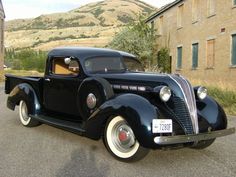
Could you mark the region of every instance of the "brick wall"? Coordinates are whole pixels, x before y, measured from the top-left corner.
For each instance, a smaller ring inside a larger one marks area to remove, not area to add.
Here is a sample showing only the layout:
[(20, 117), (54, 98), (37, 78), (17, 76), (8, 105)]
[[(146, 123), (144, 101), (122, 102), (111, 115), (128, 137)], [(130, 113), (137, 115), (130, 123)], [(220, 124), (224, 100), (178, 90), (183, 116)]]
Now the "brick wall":
[[(161, 29), (162, 33), (157, 39), (161, 46), (169, 46), (172, 58), (172, 73), (179, 73), (192, 80), (201, 80), (214, 85), (222, 84), (231, 85), (232, 87), (236, 87), (236, 67), (231, 67), (231, 52), (232, 34), (236, 34), (236, 8), (233, 4), (233, 0), (215, 0), (215, 6), (209, 12), (209, 4), (211, 0), (185, 0), (175, 5), (158, 16), (154, 20), (154, 25), (157, 29)], [(207, 68), (207, 40), (215, 39), (214, 62), (214, 68)], [(192, 44), (197, 43), (199, 44), (198, 61), (198, 66), (196, 69), (192, 69)], [(182, 69), (176, 69), (177, 61), (177, 47), (182, 45)], [(193, 1), (198, 1), (197, 20), (195, 15), (193, 15), (194, 4)], [(160, 16), (162, 19), (162, 25), (161, 27), (159, 21)], [(178, 8), (183, 4), (182, 9)]]

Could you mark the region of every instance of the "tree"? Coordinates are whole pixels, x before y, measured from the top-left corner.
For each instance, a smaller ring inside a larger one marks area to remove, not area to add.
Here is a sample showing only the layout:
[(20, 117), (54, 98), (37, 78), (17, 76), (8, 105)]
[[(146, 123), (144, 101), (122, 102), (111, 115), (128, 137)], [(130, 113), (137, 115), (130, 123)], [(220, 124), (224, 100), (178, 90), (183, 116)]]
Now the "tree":
[(140, 16), (138, 21), (129, 25), (122, 30), (122, 31), (115, 35), (115, 36), (112, 41), (108, 44), (108, 47), (118, 50), (126, 51), (135, 55), (146, 65), (149, 63), (153, 63), (155, 61), (154, 56), (155, 56), (154, 52), (154, 48), (156, 44), (155, 39), (154, 33), (152, 28), (148, 26), (142, 18)]

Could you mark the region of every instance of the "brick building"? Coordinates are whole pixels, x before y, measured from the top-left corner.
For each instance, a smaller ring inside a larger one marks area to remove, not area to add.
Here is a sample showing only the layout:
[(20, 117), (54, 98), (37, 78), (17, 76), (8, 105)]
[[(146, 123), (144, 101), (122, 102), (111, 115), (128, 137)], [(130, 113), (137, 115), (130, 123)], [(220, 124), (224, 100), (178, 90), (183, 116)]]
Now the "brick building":
[(0, 77), (2, 77), (3, 71), (4, 55), (4, 23), (5, 15), (2, 3), (2, 1), (0, 0)]
[(149, 17), (146, 22), (156, 29), (157, 37), (160, 46), (164, 47), (166, 46), (170, 48), (170, 51), (172, 63), (172, 73), (179, 73), (192, 80), (200, 80), (217, 85), (218, 84), (227, 84), (236, 87), (236, 19), (235, 21), (236, 13), (236, 0), (177, 0), (163, 7), (157, 12)]

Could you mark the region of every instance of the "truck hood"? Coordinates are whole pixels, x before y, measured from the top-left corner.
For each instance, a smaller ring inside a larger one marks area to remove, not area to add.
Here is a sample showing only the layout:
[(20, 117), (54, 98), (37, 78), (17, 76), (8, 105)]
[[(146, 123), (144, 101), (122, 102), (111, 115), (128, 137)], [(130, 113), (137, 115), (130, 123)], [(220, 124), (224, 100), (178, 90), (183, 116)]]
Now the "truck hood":
[(132, 86), (134, 85), (147, 87), (149, 91), (158, 86), (167, 86), (171, 88), (175, 95), (179, 97), (184, 98), (184, 96), (181, 86), (180, 88), (179, 80), (183, 81), (188, 82), (186, 79), (181, 76), (177, 75), (166, 74), (148, 73), (130, 73), (126, 72), (128, 73), (102, 74), (96, 74), (96, 76), (101, 77), (107, 80), (113, 85), (115, 84)]

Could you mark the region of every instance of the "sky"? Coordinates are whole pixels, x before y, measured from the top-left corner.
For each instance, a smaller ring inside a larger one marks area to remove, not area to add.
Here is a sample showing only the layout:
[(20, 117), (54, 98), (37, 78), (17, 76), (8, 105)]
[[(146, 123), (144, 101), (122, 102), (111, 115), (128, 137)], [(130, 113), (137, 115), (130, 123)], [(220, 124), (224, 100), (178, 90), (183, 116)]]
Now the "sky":
[[(37, 17), (43, 14), (48, 14), (58, 12), (65, 12), (79, 7), (88, 3), (102, 1), (100, 0), (2, 0), (3, 5), (5, 10), (6, 20), (9, 20), (23, 18), (30, 18)], [(166, 4), (175, 1), (173, 0), (141, 0), (155, 7), (160, 7)]]

